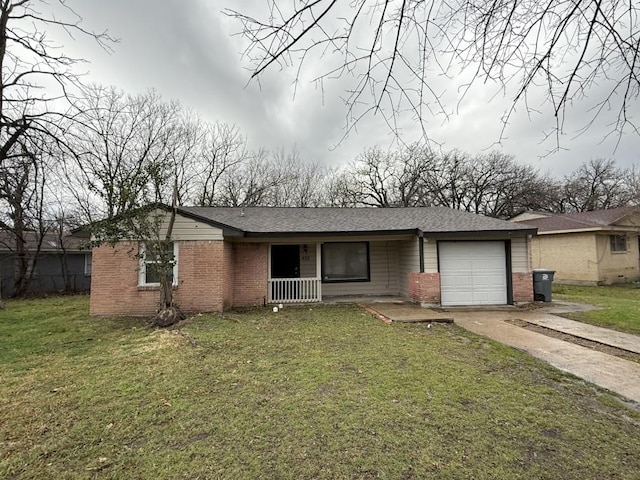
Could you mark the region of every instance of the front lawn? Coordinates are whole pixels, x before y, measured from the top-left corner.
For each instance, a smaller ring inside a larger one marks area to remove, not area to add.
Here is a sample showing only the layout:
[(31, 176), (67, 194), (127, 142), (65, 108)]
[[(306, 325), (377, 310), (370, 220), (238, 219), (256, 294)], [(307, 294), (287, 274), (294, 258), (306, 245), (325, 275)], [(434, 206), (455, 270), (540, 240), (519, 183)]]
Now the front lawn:
[(266, 309), (194, 317), (177, 331), (152, 331), (136, 319), (95, 319), (88, 317), (86, 297), (10, 302), (0, 317), (0, 477), (26, 479), (126, 478), (331, 479), (351, 478), (536, 479), (636, 478), (640, 469), (640, 414), (612, 395), (522, 354), (467, 332), (454, 325), (385, 324), (354, 306), (286, 307), (276, 314)]
[(635, 284), (620, 284), (622, 285), (599, 286), (585, 286), (553, 285), (553, 298), (555, 299), (585, 303), (602, 307), (604, 309), (585, 312), (575, 312), (562, 315), (568, 318), (599, 326), (633, 334), (640, 335), (640, 286)]

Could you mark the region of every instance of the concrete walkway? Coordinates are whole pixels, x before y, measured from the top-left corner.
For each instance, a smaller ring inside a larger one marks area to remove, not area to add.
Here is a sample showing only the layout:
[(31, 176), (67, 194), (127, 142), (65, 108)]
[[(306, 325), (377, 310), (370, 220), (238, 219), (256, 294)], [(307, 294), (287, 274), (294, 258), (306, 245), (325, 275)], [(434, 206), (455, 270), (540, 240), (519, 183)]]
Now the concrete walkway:
[(528, 330), (505, 322), (505, 320), (518, 319), (533, 323), (544, 321), (551, 326), (555, 320), (561, 318), (546, 314), (538, 314), (531, 312), (515, 312), (510, 315), (505, 312), (461, 312), (453, 314), (455, 323), (468, 330), (521, 350), (552, 365), (560, 370), (570, 373), (621, 395), (640, 404), (640, 364)]
[(640, 354), (640, 337), (634, 335), (628, 334), (575, 321), (552, 315), (536, 315), (525, 320), (531, 323), (571, 335), (618, 348)]
[(456, 324), (468, 330), (521, 350), (558, 368), (623, 396), (640, 404), (640, 364), (532, 331), (506, 322), (508, 320), (520, 320), (586, 339), (634, 352), (640, 354), (640, 337), (593, 326), (565, 319), (545, 312), (547, 308), (539, 310), (527, 311), (513, 307), (496, 310), (450, 309), (444, 312), (427, 309), (415, 305), (405, 304), (401, 306), (394, 304), (369, 304), (370, 307), (395, 321), (435, 321), (453, 319)]

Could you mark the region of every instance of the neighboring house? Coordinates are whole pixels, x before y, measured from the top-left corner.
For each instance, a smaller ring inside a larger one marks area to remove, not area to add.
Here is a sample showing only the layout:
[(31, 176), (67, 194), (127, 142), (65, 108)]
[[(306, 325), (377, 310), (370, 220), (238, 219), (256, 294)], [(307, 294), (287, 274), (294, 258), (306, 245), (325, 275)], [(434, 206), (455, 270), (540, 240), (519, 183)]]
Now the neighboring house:
[(532, 239), (532, 268), (548, 268), (556, 271), (554, 281), (581, 284), (605, 284), (635, 281), (640, 279), (640, 252), (638, 238), (640, 231), (640, 207), (625, 207), (613, 209), (569, 214), (554, 214), (538, 212), (526, 212), (510, 220), (523, 225), (529, 225), (538, 229), (538, 235)]
[[(503, 304), (533, 301), (529, 251), (530, 240), (535, 228), (441, 207), (431, 208), (245, 208), (179, 207), (173, 230), (175, 265), (173, 273), (176, 303), (185, 311), (218, 311), (231, 307), (277, 303), (316, 302), (339, 296), (401, 296), (426, 304), (462, 305)], [(144, 267), (154, 259), (144, 257), (137, 242), (131, 241), (112, 246), (104, 245), (93, 250), (91, 313), (95, 315), (149, 315), (155, 313), (159, 286), (151, 270)]]
[[(45, 234), (40, 245), (40, 250), (36, 259), (34, 256), (38, 248), (38, 238), (36, 232), (27, 232), (25, 248), (29, 256), (29, 268), (33, 270), (27, 293), (37, 295), (42, 294), (66, 292), (85, 292), (90, 290), (91, 281), (92, 255), (91, 251), (84, 246), (90, 239), (77, 236), (66, 235), (60, 239), (59, 235), (53, 233)], [(14, 237), (6, 231), (0, 231), (0, 287), (3, 298), (13, 296), (15, 283), (17, 258)]]

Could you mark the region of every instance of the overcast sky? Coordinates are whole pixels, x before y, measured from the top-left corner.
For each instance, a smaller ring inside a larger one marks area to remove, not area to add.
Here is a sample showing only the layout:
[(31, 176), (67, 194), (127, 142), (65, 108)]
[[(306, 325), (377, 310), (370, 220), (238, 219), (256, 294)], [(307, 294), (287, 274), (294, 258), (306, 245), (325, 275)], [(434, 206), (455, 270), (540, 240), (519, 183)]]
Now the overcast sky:
[[(105, 85), (114, 85), (134, 95), (153, 87), (167, 100), (175, 99), (208, 120), (238, 125), (253, 147), (290, 148), (295, 145), (303, 158), (333, 167), (352, 160), (365, 148), (376, 145), (386, 148), (392, 144), (393, 138), (381, 118), (369, 117), (358, 126), (357, 131), (337, 146), (344, 132), (345, 114), (340, 81), (325, 83), (323, 91), (313, 83), (302, 81), (293, 97), (294, 72), (274, 69), (264, 76), (260, 84), (250, 81), (250, 65), (240, 57), (244, 40), (234, 35), (242, 26), (220, 12), (226, 5), (239, 9), (265, 4), (266, 0), (80, 0), (70, 4), (81, 14), (87, 27), (99, 31), (106, 29), (120, 40), (109, 55), (85, 39), (64, 40), (65, 52), (86, 58), (90, 63), (84, 66), (91, 80)], [(601, 142), (608, 129), (607, 125), (596, 125), (586, 133), (576, 138), (570, 133), (561, 139), (566, 150), (544, 157), (545, 153), (554, 146), (553, 141), (543, 142), (544, 131), (551, 130), (552, 118), (547, 113), (530, 117), (521, 113), (514, 116), (501, 145), (495, 145), (501, 130), (500, 117), (509, 104), (509, 99), (499, 96), (491, 100), (494, 90), (480, 86), (470, 93), (448, 120), (434, 119), (428, 123), (429, 135), (443, 144), (445, 150), (456, 148), (473, 154), (492, 148), (497, 148), (525, 162), (557, 175), (568, 173), (583, 161), (597, 157), (615, 158), (621, 167), (640, 163), (640, 136), (627, 134), (614, 152), (616, 138)], [(404, 118), (406, 141), (419, 138), (409, 119)], [(566, 129), (570, 132), (578, 127), (584, 116), (577, 111)]]

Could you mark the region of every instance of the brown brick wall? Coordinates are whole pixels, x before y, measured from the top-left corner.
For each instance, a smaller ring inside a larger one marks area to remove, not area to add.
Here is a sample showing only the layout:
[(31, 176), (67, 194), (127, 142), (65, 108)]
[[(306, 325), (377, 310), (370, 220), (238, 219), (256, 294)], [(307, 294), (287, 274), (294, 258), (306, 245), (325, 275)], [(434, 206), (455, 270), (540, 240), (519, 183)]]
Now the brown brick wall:
[(229, 308), (233, 306), (234, 273), (233, 254), (233, 245), (228, 242), (224, 242), (224, 248), (223, 257), (225, 272), (223, 286), (223, 308)]
[(265, 243), (233, 243), (233, 306), (241, 306), (262, 305), (267, 296), (268, 278), (268, 257), (269, 245)]
[(226, 277), (226, 267), (224, 259), (225, 241), (185, 241), (179, 242), (178, 263), (178, 276), (179, 284), (174, 293), (174, 300), (183, 311), (189, 312), (222, 311), (224, 304), (224, 281)]
[(95, 315), (149, 315), (154, 313), (158, 299), (158, 292), (148, 291), (139, 291), (138, 286), (138, 260), (132, 256), (138, 252), (138, 244), (134, 242), (122, 242), (114, 247), (104, 245), (92, 250), (92, 281), (90, 303), (90, 314)]
[(436, 304), (440, 304), (441, 300), (440, 291), (440, 273), (424, 273), (410, 272), (408, 275), (408, 295), (410, 299), (421, 303)]
[(512, 275), (513, 297), (514, 303), (533, 302), (533, 286), (532, 273), (514, 272)]
[[(137, 253), (138, 244), (134, 242), (123, 242), (114, 247), (102, 246), (93, 250), (93, 269), (90, 308), (91, 315), (123, 315), (146, 316), (154, 314), (158, 306), (159, 294), (157, 287), (138, 287), (138, 260), (132, 256)], [(225, 291), (224, 282), (233, 273), (229, 271), (231, 246), (222, 241), (179, 241), (178, 254), (178, 285), (174, 292), (174, 300), (185, 312), (208, 311), (221, 311), (230, 294), (229, 286)]]

